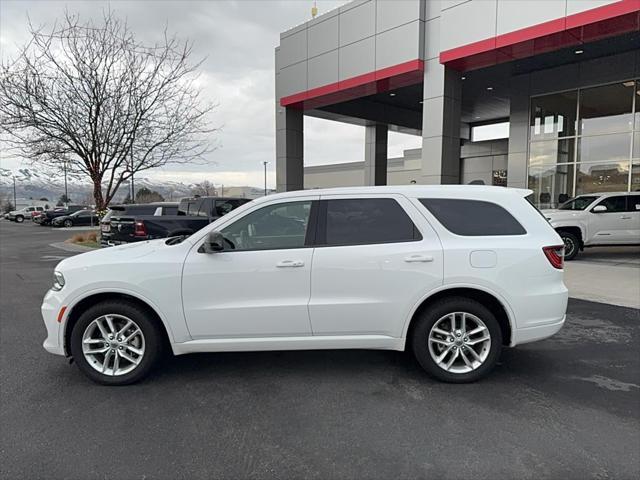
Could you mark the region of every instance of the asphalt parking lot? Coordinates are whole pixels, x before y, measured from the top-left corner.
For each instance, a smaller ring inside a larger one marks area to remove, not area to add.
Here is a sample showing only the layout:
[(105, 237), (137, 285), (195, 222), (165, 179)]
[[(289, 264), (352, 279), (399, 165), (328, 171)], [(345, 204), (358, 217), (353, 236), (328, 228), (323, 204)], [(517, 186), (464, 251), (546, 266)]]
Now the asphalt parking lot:
[(202, 354), (169, 359), (143, 384), (118, 388), (101, 387), (90, 382), (62, 358), (50, 355), (40, 347), (46, 333), (38, 310), (56, 262), (72, 253), (48, 246), (69, 237), (72, 233), (0, 221), (0, 473), (2, 478), (81, 478), (86, 479), (133, 478), (524, 478), (638, 478), (640, 470), (640, 310), (571, 299), (566, 328), (549, 340), (504, 351), (499, 366), (487, 380), (471, 385), (444, 385), (427, 377), (408, 354), (377, 351), (335, 351)]

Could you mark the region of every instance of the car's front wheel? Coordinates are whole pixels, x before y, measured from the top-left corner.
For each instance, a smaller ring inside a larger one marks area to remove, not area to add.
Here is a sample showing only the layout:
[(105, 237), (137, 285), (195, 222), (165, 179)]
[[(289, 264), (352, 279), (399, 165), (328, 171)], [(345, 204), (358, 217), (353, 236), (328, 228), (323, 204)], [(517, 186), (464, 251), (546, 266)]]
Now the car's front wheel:
[(63, 223), (64, 226), (68, 228), (72, 227), (73, 225), (73, 221), (71, 220), (65, 220)]
[(568, 261), (572, 260), (579, 254), (580, 245), (578, 237), (572, 233), (564, 231), (560, 231), (559, 234), (563, 242), (565, 247), (564, 252), (564, 259)]
[(474, 300), (461, 297), (453, 297), (438, 301), (422, 313), (412, 334), (412, 347), (417, 360), (426, 371), (434, 377), (445, 382), (460, 383), (473, 382), (487, 375), (494, 367), (499, 357), (502, 346), (501, 329), (494, 315), (482, 304)]
[(20, 223), (24, 222), (24, 217), (20, 215), (19, 215), (15, 217), (15, 221), (18, 223)]
[(106, 301), (95, 305), (83, 312), (72, 330), (70, 344), (71, 353), (81, 371), (93, 381), (106, 385), (125, 385), (139, 381), (147, 375), (159, 358), (162, 346), (162, 337), (159, 329), (146, 311), (135, 304), (127, 302)]

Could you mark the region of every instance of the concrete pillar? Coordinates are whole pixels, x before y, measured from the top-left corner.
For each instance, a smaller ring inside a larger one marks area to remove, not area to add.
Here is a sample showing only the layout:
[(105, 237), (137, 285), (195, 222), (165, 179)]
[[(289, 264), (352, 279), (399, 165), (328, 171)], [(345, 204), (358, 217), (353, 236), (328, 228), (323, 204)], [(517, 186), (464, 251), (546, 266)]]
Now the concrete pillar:
[(460, 182), (460, 128), (462, 83), (460, 73), (440, 64), (438, 57), (425, 61), (423, 112), (423, 125), (422, 172), (420, 184), (456, 184)]
[(529, 119), (530, 85), (530, 75), (527, 74), (515, 77), (512, 77), (510, 81), (510, 127), (508, 149), (507, 172), (507, 187), (525, 188), (527, 185), (528, 168), (527, 170), (528, 161), (527, 157), (528, 143)]
[(303, 110), (276, 105), (276, 188), (278, 192), (297, 190), (302, 190), (304, 187), (304, 159)]
[(385, 124), (377, 124), (365, 127), (365, 135), (364, 186), (387, 185), (387, 155), (388, 133), (388, 126)]

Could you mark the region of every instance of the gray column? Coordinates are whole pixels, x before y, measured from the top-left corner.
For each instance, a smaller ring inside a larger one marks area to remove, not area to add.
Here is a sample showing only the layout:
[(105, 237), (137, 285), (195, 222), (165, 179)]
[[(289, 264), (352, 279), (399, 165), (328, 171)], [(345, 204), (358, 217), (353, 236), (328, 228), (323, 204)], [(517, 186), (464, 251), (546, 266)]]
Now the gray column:
[(420, 184), (456, 184), (460, 182), (460, 128), (461, 106), (461, 74), (440, 64), (439, 59), (435, 58), (425, 62), (423, 111), (423, 129), (422, 172)]
[(276, 187), (278, 192), (297, 190), (302, 190), (304, 187), (304, 161), (303, 157), (304, 147), (303, 122), (303, 110), (276, 105)]
[(385, 124), (377, 124), (365, 127), (365, 135), (364, 186), (387, 185), (387, 155), (388, 133), (388, 126)]
[(527, 159), (529, 120), (530, 82), (530, 74), (510, 78), (510, 126), (508, 150), (507, 173), (507, 187), (525, 188), (527, 185)]

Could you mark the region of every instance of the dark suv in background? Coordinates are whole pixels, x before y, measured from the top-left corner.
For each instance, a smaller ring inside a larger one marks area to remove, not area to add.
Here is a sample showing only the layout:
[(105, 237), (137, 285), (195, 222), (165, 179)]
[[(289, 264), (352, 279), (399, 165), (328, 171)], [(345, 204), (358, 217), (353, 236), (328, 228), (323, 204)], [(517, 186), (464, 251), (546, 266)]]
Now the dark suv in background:
[(143, 216), (150, 216), (173, 215), (177, 213), (178, 209), (178, 203), (168, 202), (157, 202), (146, 204), (136, 204), (116, 205), (109, 207), (109, 211), (102, 219), (100, 223), (101, 231), (101, 247), (106, 247), (118, 244), (123, 243), (122, 238), (128, 238), (129, 234), (135, 231), (135, 218)]

